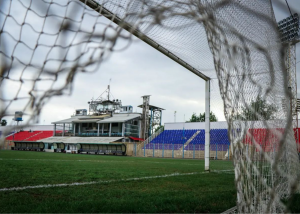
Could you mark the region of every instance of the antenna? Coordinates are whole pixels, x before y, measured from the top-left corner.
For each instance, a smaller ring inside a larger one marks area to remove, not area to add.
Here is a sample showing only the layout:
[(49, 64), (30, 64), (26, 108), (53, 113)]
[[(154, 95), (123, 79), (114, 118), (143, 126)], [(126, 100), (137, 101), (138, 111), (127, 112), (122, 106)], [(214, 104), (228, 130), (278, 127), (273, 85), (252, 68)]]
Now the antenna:
[(110, 77), (108, 88), (108, 97), (107, 95), (108, 99), (109, 100), (110, 91), (110, 87), (111, 79)]
[(174, 115), (174, 122), (176, 122), (176, 114), (177, 112), (175, 110)]

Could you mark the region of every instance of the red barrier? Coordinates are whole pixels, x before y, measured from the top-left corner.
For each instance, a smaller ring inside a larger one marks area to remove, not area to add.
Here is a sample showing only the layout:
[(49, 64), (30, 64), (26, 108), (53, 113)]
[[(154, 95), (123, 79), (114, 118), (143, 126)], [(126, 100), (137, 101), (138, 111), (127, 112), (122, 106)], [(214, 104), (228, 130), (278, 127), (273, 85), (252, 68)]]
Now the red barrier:
[[(256, 146), (256, 152), (257, 151), (258, 151), (260, 147), (264, 152), (268, 152), (275, 151), (278, 149), (279, 142), (281, 139), (284, 129), (249, 129), (246, 135), (243, 140), (243, 143), (247, 145)], [(298, 152), (300, 152), (300, 141), (299, 143), (300, 135), (300, 129), (298, 128), (299, 129), (294, 129), (294, 136), (296, 141), (297, 147)], [(255, 144), (256, 141), (256, 145)]]

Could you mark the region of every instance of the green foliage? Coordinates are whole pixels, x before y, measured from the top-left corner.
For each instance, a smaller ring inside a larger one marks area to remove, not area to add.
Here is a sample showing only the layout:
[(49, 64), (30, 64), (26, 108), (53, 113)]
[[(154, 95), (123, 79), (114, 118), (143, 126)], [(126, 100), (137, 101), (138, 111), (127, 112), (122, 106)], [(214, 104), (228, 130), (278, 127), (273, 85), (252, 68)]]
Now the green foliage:
[(0, 126), (6, 126), (7, 125), (7, 121), (5, 120), (6, 119), (2, 120), (0, 124), (2, 125)]
[(247, 107), (242, 108), (242, 112), (236, 116), (235, 115), (235, 119), (242, 120), (256, 121), (259, 120), (268, 120), (275, 119), (275, 114), (277, 111), (276, 107), (272, 104), (268, 104), (266, 100), (264, 100), (259, 96), (256, 100), (251, 102), (250, 105), (246, 108)]
[(159, 125), (161, 126), (157, 126), (154, 130), (154, 133), (161, 129), (162, 127), (164, 131), (164, 125)]
[[(205, 111), (202, 115), (201, 112), (199, 116), (196, 115), (196, 113), (193, 113), (189, 121), (186, 122), (205, 122)], [(218, 120), (216, 116), (213, 112), (210, 112), (210, 122), (217, 122)]]

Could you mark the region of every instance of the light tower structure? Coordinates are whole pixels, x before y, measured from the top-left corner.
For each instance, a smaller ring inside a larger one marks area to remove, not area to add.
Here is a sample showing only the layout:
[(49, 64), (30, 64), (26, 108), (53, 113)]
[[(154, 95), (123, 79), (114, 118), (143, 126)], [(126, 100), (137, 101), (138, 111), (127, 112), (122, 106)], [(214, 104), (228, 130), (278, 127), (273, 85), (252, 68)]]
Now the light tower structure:
[(13, 141), (14, 141), (14, 136), (16, 132), (16, 127), (20, 126), (19, 125), (19, 122), (22, 122), (23, 120), (22, 116), (23, 118), (23, 112), (21, 111), (16, 111), (15, 114), (14, 118), (12, 119), (17, 123), (15, 127), (14, 125)]
[(296, 44), (300, 41), (299, 36), (300, 35), (299, 30), (299, 15), (296, 13), (278, 22), (278, 27), (281, 34), (281, 41), (286, 48), (285, 61), (287, 71), (288, 87), (290, 91), (292, 96), (290, 102), (290, 106), (292, 115), (293, 123), (293, 127), (296, 133), (294, 135), (298, 137), (298, 125), (297, 90), (296, 67)]
[(155, 129), (157, 126), (161, 126), (162, 115), (162, 111), (166, 109), (161, 108), (156, 106), (150, 105), (150, 95), (144, 95), (146, 96), (142, 96), (143, 100), (143, 104), (138, 106), (139, 107), (143, 109), (142, 117), (141, 130), (141, 137), (145, 139), (146, 139), (152, 135), (153, 134), (154, 134)]
[(146, 95), (142, 96), (143, 100), (143, 104), (138, 107), (142, 107), (142, 112), (141, 129), (141, 136), (145, 141), (149, 136), (149, 132), (148, 134), (149, 126), (149, 110), (150, 96), (152, 95)]

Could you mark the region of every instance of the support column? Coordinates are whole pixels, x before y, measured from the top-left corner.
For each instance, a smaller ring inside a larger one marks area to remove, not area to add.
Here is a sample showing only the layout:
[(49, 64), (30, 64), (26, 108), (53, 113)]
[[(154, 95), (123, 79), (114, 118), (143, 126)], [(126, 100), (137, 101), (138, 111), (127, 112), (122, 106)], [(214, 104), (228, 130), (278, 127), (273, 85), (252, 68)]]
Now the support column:
[(149, 136), (152, 136), (153, 132), (152, 134), (152, 130), (153, 116), (153, 110), (151, 107), (151, 114), (150, 119), (150, 123)]
[(210, 159), (210, 80), (207, 80), (205, 86), (205, 171), (210, 171), (210, 167), (209, 163)]
[(125, 123), (123, 121), (122, 126), (122, 137), (124, 137), (125, 131)]
[(81, 124), (79, 124), (78, 127), (78, 135), (82, 134), (81, 133), (81, 129), (80, 131)]
[(54, 127), (53, 136), (57, 135), (56, 134), (56, 124), (54, 124)]
[(62, 138), (64, 136), (65, 130), (65, 123), (63, 123), (63, 127)]
[(112, 123), (110, 123), (109, 128), (109, 137), (111, 137), (111, 133)]
[[(159, 126), (161, 126), (162, 116), (162, 110), (160, 110), (160, 122)], [(184, 122), (185, 122), (185, 121), (184, 120)]]
[[(143, 138), (142, 131), (141, 123), (142, 125), (141, 120), (138, 121), (139, 131), (139, 138)], [(144, 138), (144, 140), (145, 140), (145, 139)]]
[(102, 137), (104, 133), (104, 122), (102, 125)]
[(74, 137), (76, 134), (76, 123), (73, 123), (73, 127), (74, 131), (73, 129), (74, 133)]
[(99, 136), (100, 128), (100, 124), (98, 123), (98, 124), (97, 136)]

